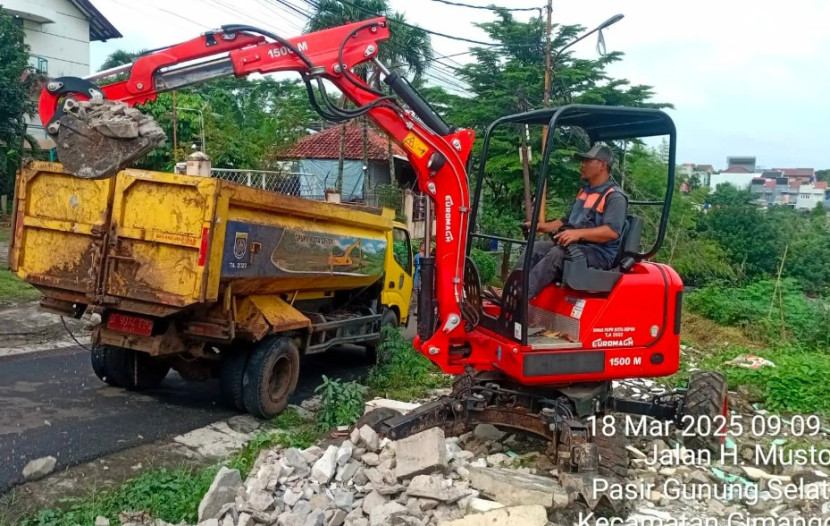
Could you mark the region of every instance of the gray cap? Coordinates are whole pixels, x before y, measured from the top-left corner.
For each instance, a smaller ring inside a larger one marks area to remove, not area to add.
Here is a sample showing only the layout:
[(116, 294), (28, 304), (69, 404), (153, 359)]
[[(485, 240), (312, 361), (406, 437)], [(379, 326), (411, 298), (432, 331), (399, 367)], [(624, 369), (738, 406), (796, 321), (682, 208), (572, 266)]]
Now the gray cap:
[(600, 143), (595, 143), (588, 152), (576, 154), (578, 158), (585, 159), (596, 159), (605, 162), (608, 166), (610, 170), (614, 162), (614, 154), (610, 148)]

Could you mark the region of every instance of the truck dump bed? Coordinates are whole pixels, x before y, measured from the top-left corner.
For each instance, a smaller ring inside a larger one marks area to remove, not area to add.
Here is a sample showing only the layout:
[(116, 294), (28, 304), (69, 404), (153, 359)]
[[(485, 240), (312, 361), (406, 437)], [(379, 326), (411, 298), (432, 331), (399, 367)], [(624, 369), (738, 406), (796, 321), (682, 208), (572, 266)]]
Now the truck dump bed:
[(112, 306), (162, 316), (195, 304), (218, 301), (222, 290), (232, 286), (234, 293), (265, 294), (297, 291), (351, 289), (372, 284), (381, 278), (387, 246), (386, 235), (392, 227), (393, 211), (319, 202), (295, 196), (282, 195), (211, 178), (125, 169), (115, 177), (101, 180), (78, 179), (65, 173), (59, 163), (31, 162), (19, 174), (15, 200), (14, 236), (10, 252), (10, 267), (23, 279), (41, 289), (48, 300)]

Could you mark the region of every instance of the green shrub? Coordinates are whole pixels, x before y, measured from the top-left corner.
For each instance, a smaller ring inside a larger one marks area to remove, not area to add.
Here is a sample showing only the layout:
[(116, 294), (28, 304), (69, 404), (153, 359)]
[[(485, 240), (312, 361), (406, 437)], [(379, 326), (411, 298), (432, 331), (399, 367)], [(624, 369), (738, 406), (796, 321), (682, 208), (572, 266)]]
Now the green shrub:
[(449, 385), (450, 378), (444, 374), (425, 357), (415, 349), (409, 341), (405, 340), (399, 330), (387, 327), (383, 327), (384, 338), (378, 349), (378, 364), (369, 371), (367, 383), (372, 394), (400, 399), (412, 399), (425, 397), (431, 390)]
[(497, 270), (497, 262), (495, 257), (489, 253), (475, 248), (470, 251), (470, 256), (478, 269), (480, 278), (482, 285), (490, 284), (496, 276)]
[(689, 310), (712, 320), (721, 325), (742, 327), (751, 337), (776, 345), (788, 342), (809, 349), (822, 349), (830, 346), (830, 333), (825, 329), (830, 323), (830, 310), (824, 300), (807, 298), (795, 279), (783, 279), (777, 292), (774, 280), (763, 280), (741, 287), (726, 287), (712, 284), (693, 292), (685, 300)]
[(358, 420), (363, 413), (364, 407), (364, 400), (363, 395), (366, 388), (356, 382), (343, 382), (337, 379), (331, 379), (324, 375), (322, 375), (323, 383), (314, 390), (321, 395), (322, 408), (317, 415), (317, 422), (320, 430), (326, 430), (341, 426), (348, 426)]
[[(816, 413), (830, 414), (830, 382), (826, 382), (830, 374), (830, 355), (820, 351), (806, 351), (790, 347), (760, 351), (752, 351), (741, 348), (733, 348), (719, 352), (704, 359), (698, 366), (702, 369), (722, 370), (726, 375), (730, 391), (734, 390), (739, 386), (746, 385), (754, 388), (763, 394), (766, 409), (779, 412)], [(742, 353), (756, 354), (773, 362), (776, 367), (762, 367), (756, 370), (746, 369), (724, 364)]]

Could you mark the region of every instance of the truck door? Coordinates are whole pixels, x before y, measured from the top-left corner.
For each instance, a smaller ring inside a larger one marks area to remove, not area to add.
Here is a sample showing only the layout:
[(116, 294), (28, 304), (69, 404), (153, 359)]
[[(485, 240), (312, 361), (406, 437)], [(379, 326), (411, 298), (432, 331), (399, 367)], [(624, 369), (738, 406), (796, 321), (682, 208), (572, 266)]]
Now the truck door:
[(409, 233), (405, 228), (394, 227), (392, 233), (391, 254), (387, 253), (387, 259), (384, 289), (382, 296), (382, 302), (388, 306), (397, 306), (401, 314), (401, 322), (406, 322), (411, 299), (413, 283), (413, 258)]

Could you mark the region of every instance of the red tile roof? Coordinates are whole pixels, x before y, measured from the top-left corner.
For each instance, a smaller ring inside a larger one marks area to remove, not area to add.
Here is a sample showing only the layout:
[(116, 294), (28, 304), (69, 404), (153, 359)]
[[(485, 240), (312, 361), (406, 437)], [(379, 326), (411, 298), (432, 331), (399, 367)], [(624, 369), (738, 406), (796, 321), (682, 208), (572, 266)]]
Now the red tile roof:
[(783, 172), (784, 176), (792, 178), (797, 177), (804, 177), (808, 178), (814, 176), (814, 168), (778, 168), (777, 170)]
[(828, 186), (826, 181), (821, 181), (819, 182), (815, 182), (814, 184), (814, 188), (817, 189), (821, 189), (826, 190)]
[(775, 188), (776, 185), (775, 180), (769, 179), (765, 181), (764, 186), (766, 188)]
[(792, 181), (790, 182), (789, 183), (789, 188), (792, 189), (799, 189), (801, 183), (798, 181)]
[[(319, 133), (303, 137), (290, 147), (279, 153), (279, 159), (338, 159), (341, 135), (341, 126), (334, 126)], [(354, 120), (346, 124), (346, 135), (345, 160), (363, 160), (363, 129), (360, 121)], [(387, 139), (370, 124), (368, 132), (368, 159), (378, 161), (388, 160)], [(393, 144), (393, 155), (406, 157), (405, 151)]]
[(721, 173), (751, 173), (750, 170), (745, 167), (738, 165), (733, 165), (728, 168)]

